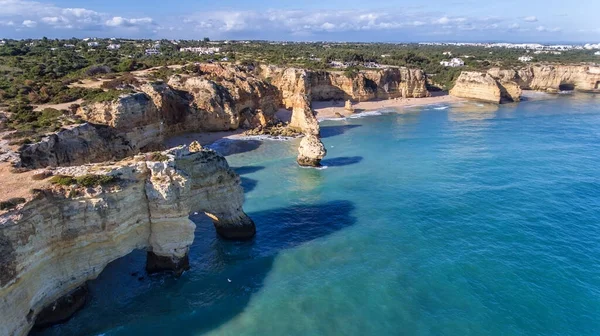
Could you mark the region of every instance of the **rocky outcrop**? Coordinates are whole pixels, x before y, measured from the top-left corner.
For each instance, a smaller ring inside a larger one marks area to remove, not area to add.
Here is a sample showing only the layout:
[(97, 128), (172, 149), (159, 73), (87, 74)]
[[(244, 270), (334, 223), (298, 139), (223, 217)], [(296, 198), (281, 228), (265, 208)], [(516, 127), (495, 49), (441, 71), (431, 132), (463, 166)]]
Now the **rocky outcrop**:
[(119, 133), (116, 129), (105, 126), (97, 126), (86, 123), (80, 125), (76, 125), (43, 138), (40, 142), (22, 146), (19, 152), (19, 159), (15, 165), (31, 168), (37, 168), (80, 165), (95, 162), (118, 159), (160, 146), (162, 139), (161, 133), (150, 127), (141, 127)]
[(167, 83), (155, 82), (136, 87), (137, 92), (123, 95), (114, 101), (84, 105), (75, 113), (90, 124), (72, 127), (49, 136), (38, 143), (24, 146), (20, 151), (21, 165), (27, 168), (42, 168), (48, 166), (70, 166), (121, 158), (141, 152), (160, 149), (166, 137), (185, 132), (220, 131), (242, 128), (263, 128), (273, 123), (275, 114), (280, 107), (292, 110), (291, 130), (318, 136), (318, 125), (311, 107), (311, 101), (330, 99), (359, 100), (379, 99), (395, 97), (423, 97), (428, 95), (425, 85), (425, 76), (421, 70), (401, 68), (361, 71), (349, 77), (342, 72), (310, 71), (302, 69), (262, 66), (256, 70), (240, 66), (217, 64), (198, 64), (192, 73), (173, 76)]
[(311, 100), (315, 101), (334, 100), (343, 100), (364, 101), (376, 99), (387, 99), (400, 97), (413, 98), (428, 97), (429, 93), (426, 88), (426, 77), (422, 70), (418, 69), (398, 68), (392, 68), (377, 70), (365, 70), (348, 75), (341, 71), (313, 71), (290, 68), (284, 69), (271, 66), (261, 66), (261, 76), (272, 79), (274, 84), (281, 90), (284, 100), (297, 90), (298, 85), (305, 86), (307, 91), (310, 91)]
[(302, 139), (299, 146), (298, 150), (299, 154), (297, 158), (297, 161), (300, 166), (313, 167), (321, 167), (321, 161), (325, 156), (327, 152), (319, 136), (311, 134), (306, 134)]
[(520, 82), (523, 89), (537, 90), (551, 92), (557, 92), (563, 90), (573, 90), (589, 92), (600, 92), (600, 66), (576, 65), (535, 64), (519, 70), (516, 76), (516, 80)]
[(473, 99), (487, 102), (496, 103), (520, 101), (521, 91), (517, 83), (507, 78), (495, 77), (489, 73), (469, 72), (463, 71), (458, 78), (454, 86), (450, 91), (450, 95), (462, 98)]
[(565, 90), (573, 90), (587, 92), (600, 92), (600, 66), (576, 65), (533, 64), (518, 70), (493, 68), (485, 74), (474, 72), (462, 72), (450, 94), (458, 97), (476, 99), (497, 103), (503, 101), (519, 101), (523, 90), (534, 90), (554, 93)]
[(74, 168), (62, 168), (57, 171), (77, 175), (90, 173), (113, 176), (117, 181), (107, 185), (87, 188), (74, 186), (56, 186), (46, 190), (39, 190), (33, 200), (0, 216), (0, 297), (1, 335), (25, 335), (36, 322), (43, 325), (63, 320), (85, 302), (85, 293), (80, 290), (87, 280), (95, 279), (108, 263), (137, 249), (146, 249), (148, 253), (147, 271), (170, 270), (178, 274), (188, 267), (187, 255), (194, 238), (195, 225), (187, 218), (191, 211), (202, 211), (212, 218), (217, 232), (225, 238), (248, 239), (255, 235), (254, 223), (242, 210), (243, 192), (239, 178), (229, 167), (225, 159), (211, 150), (200, 149), (197, 153), (183, 147), (162, 153), (165, 161), (148, 161), (144, 155), (111, 165), (91, 165)]
[(297, 159), (298, 164), (302, 166), (307, 166), (318, 167), (322, 158), (326, 155), (326, 150), (320, 138), (320, 127), (312, 109), (312, 88), (307, 71), (302, 69), (290, 68), (283, 70), (271, 67), (264, 67), (262, 71), (263, 75), (268, 77), (273, 84), (280, 89), (284, 106), (289, 109), (293, 109), (289, 127), (298, 132), (303, 132), (303, 138), (298, 149), (299, 153)]

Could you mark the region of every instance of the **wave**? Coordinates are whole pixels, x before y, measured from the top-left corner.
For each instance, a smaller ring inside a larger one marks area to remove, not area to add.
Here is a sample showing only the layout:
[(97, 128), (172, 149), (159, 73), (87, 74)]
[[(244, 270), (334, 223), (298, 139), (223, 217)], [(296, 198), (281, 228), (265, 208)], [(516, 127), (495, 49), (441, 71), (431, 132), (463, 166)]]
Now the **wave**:
[(289, 141), (294, 139), (298, 137), (279, 136), (265, 135), (242, 135), (229, 139), (234, 141), (237, 140), (253, 140), (266, 141), (264, 140), (271, 141)]
[(335, 121), (343, 121), (347, 119), (344, 117), (320, 117), (322, 118), (317, 118), (317, 119), (319, 122), (328, 120)]
[(438, 106), (440, 107), (435, 107), (432, 109), (437, 110), (445, 110), (449, 108), (451, 106)]
[(313, 167), (305, 166), (300, 166), (301, 168), (308, 169), (323, 170), (328, 169), (328, 166)]
[(381, 111), (369, 111), (367, 112), (363, 112), (352, 115), (347, 117), (349, 119), (353, 119), (362, 118), (370, 116), (377, 116), (385, 114)]

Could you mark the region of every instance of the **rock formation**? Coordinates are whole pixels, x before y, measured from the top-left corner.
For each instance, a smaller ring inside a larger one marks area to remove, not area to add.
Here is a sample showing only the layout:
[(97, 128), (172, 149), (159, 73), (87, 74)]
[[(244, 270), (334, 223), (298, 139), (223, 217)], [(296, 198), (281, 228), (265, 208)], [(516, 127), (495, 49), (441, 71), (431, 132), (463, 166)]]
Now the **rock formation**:
[(349, 100), (348, 99), (345, 103), (345, 105), (344, 109), (349, 112), (352, 113), (354, 112), (354, 108), (352, 106), (352, 102)]
[(165, 161), (151, 161), (144, 155), (110, 165), (97, 164), (73, 168), (59, 168), (56, 173), (97, 174), (116, 177), (117, 181), (107, 185), (87, 188), (76, 186), (57, 186), (44, 190), (38, 190), (36, 198), (0, 216), (0, 297), (1, 335), (25, 335), (34, 324), (45, 325), (66, 319), (85, 302), (85, 282), (98, 276), (108, 263), (129, 253), (135, 249), (146, 249), (148, 253), (147, 271), (170, 270), (178, 274), (189, 267), (187, 259), (189, 248), (193, 241), (195, 225), (188, 218), (189, 212), (202, 211), (212, 218), (217, 232), (225, 238), (248, 239), (255, 235), (254, 223), (242, 210), (243, 192), (239, 177), (229, 167), (225, 159), (211, 150), (190, 151), (186, 146), (161, 153)]
[(496, 78), (488, 73), (470, 72), (462, 71), (454, 86), (450, 91), (450, 95), (462, 98), (474, 99), (494, 103), (499, 103), (507, 101), (520, 101), (521, 90), (515, 82), (508, 79), (500, 78)]
[(298, 150), (299, 154), (297, 158), (297, 161), (300, 166), (313, 167), (321, 167), (321, 161), (325, 156), (327, 152), (319, 136), (312, 134), (305, 134), (300, 143)]
[(586, 92), (600, 92), (600, 66), (576, 65), (533, 64), (517, 70), (492, 68), (485, 74), (474, 72), (462, 72), (450, 94), (458, 97), (475, 99), (498, 103), (502, 101), (519, 101), (523, 90), (534, 90), (554, 93), (565, 90), (574, 90)]
[(283, 70), (270, 67), (264, 67), (262, 71), (263, 75), (269, 76), (271, 82), (280, 89), (284, 106), (293, 110), (289, 127), (304, 134), (303, 138), (298, 149), (299, 154), (297, 158), (298, 165), (305, 166), (319, 167), (321, 159), (326, 155), (326, 150), (320, 138), (320, 127), (312, 109), (312, 88), (307, 71), (302, 69), (290, 68)]
[(418, 69), (398, 68), (390, 68), (378, 70), (363, 70), (350, 77), (341, 71), (314, 71), (291, 68), (284, 69), (272, 66), (261, 66), (261, 77), (273, 79), (272, 83), (280, 89), (284, 98), (294, 92), (299, 84), (305, 86), (310, 89), (312, 101), (341, 100), (365, 101), (376, 99), (385, 99), (401, 97), (410, 98), (418, 98), (430, 96), (426, 86), (426, 77), (422, 70)]
[(136, 87), (137, 92), (125, 94), (113, 101), (83, 105), (75, 113), (90, 124), (77, 125), (48, 136), (40, 142), (23, 146), (19, 151), (20, 163), (25, 168), (43, 168), (47, 166), (70, 166), (119, 159), (142, 152), (161, 149), (165, 138), (179, 133), (205, 131), (220, 131), (244, 128), (264, 127), (275, 121), (274, 115), (281, 106), (293, 110), (290, 126), (293, 130), (318, 136), (318, 126), (311, 108), (311, 101), (328, 99), (363, 100), (397, 97), (423, 97), (428, 95), (425, 85), (425, 76), (421, 70), (401, 68), (361, 71), (350, 77), (342, 72), (312, 71), (302, 69), (262, 66), (256, 69), (232, 65), (214, 64), (198, 64), (192, 73), (173, 76), (168, 82), (153, 82)]
[(557, 92), (563, 90), (574, 90), (590, 92), (600, 92), (600, 66), (576, 65), (556, 65), (534, 64), (518, 71), (517, 80), (521, 82), (521, 88), (526, 89), (537, 90), (551, 92)]

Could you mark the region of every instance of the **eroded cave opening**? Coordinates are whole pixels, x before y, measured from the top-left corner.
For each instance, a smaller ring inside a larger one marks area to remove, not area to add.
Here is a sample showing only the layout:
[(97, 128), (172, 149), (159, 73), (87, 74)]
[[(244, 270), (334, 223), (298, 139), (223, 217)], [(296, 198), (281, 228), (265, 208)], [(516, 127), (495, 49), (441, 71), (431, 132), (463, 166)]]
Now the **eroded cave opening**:
[(599, 90), (600, 88), (600, 81), (597, 81), (594, 87), (595, 90)]
[(571, 83), (561, 83), (559, 86), (559, 91), (574, 91), (575, 89), (575, 85)]

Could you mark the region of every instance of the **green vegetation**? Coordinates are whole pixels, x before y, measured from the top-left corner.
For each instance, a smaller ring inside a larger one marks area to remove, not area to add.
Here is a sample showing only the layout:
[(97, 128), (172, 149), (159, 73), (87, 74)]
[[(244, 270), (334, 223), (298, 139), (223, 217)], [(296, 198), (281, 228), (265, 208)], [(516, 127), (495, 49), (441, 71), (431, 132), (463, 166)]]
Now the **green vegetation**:
[(87, 175), (75, 177), (63, 175), (58, 175), (51, 178), (50, 181), (52, 184), (64, 186), (68, 186), (75, 185), (79, 187), (91, 187), (104, 186), (113, 183), (118, 182), (118, 178), (114, 176), (106, 175), (99, 175), (89, 174)]
[(164, 162), (169, 160), (169, 157), (166, 155), (160, 152), (154, 152), (149, 154), (147, 159), (150, 161)]
[[(449, 89), (461, 70), (485, 70), (496, 66), (506, 68), (523, 66), (517, 59), (526, 52), (516, 49), (410, 44), (373, 43), (272, 43), (264, 41), (239, 42), (235, 43), (214, 42), (209, 39), (172, 41), (98, 39), (99, 47), (89, 47), (86, 41), (75, 39), (7, 40), (5, 45), (0, 46), (0, 101), (14, 109), (25, 112), (27, 105), (68, 103), (81, 99), (88, 102), (100, 102), (116, 99), (121, 89), (127, 90), (138, 84), (131, 72), (157, 67), (149, 76), (151, 81), (166, 81), (170, 76), (190, 70), (169, 68), (170, 65), (215, 61), (225, 58), (229, 61), (245, 65), (264, 63), (286, 66), (295, 66), (315, 70), (332, 70), (332, 61), (346, 63), (349, 67), (341, 70), (349, 77), (355, 76), (357, 71), (373, 65), (400, 66), (423, 69), (427, 74), (431, 88)], [(587, 50), (569, 50), (559, 54), (532, 54), (536, 62), (574, 63), (587, 62), (598, 62), (599, 58)], [(201, 55), (191, 52), (179, 52), (180, 47), (220, 47), (220, 53), (213, 55)], [(83, 80), (92, 80), (111, 79), (102, 84), (102, 89), (92, 89), (79, 87), (72, 85)], [(450, 68), (441, 66), (439, 62), (452, 57), (461, 57), (465, 62), (465, 68)], [(144, 55), (147, 48), (157, 48), (161, 55)], [(107, 45), (117, 43), (122, 46), (117, 50), (108, 50)]]
[(26, 202), (26, 199), (22, 198), (12, 198), (5, 201), (0, 202), (0, 210), (9, 210), (14, 208), (18, 205)]

